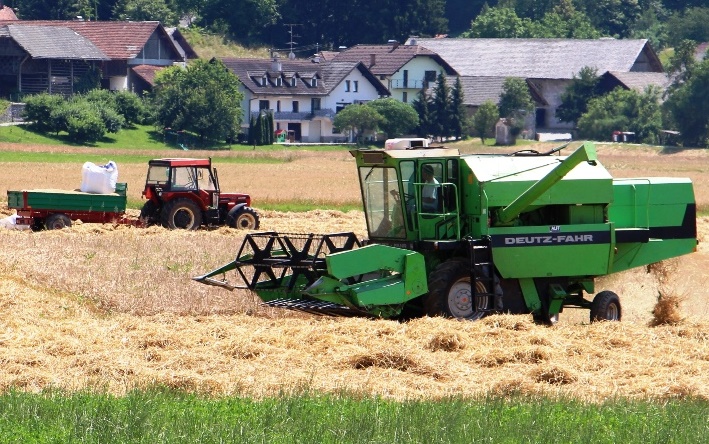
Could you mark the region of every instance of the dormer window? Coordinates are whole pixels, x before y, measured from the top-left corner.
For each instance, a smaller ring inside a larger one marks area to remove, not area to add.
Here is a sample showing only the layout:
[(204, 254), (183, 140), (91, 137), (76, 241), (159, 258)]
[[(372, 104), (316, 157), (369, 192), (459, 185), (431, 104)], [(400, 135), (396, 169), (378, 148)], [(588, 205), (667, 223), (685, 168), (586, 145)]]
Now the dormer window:
[(311, 85), (312, 87), (316, 87), (318, 83), (317, 81), (317, 77), (315, 76), (314, 76), (311, 81)]
[(293, 76), (291, 80), (291, 86), (293, 87), (297, 86), (297, 77)]
[(275, 82), (277, 87), (278, 86), (282, 86), (282, 79), (279, 75), (279, 77), (276, 77)]
[(267, 86), (268, 84), (268, 79), (266, 75), (265, 75), (262, 77), (261, 86)]

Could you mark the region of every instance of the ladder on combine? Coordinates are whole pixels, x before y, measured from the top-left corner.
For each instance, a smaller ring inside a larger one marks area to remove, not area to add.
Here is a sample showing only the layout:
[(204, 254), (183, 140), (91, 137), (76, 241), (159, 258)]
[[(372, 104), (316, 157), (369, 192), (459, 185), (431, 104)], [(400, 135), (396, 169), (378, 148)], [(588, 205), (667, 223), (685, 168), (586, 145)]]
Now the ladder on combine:
[(467, 238), (468, 244), (469, 259), (471, 276), (470, 275), (471, 289), (476, 309), (476, 313), (472, 317), (476, 319), (497, 311), (502, 307), (497, 307), (495, 292), (495, 272), (492, 257), (491, 241), (489, 237), (485, 237), (480, 239)]

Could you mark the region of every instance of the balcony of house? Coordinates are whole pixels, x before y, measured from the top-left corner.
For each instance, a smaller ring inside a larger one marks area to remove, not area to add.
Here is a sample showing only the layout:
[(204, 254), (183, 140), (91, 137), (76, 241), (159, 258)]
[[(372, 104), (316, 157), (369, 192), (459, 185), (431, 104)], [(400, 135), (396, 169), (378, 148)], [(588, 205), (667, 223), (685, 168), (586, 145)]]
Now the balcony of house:
[[(333, 119), (336, 113), (334, 109), (320, 109), (312, 111), (294, 112), (290, 111), (286, 112), (282, 111), (267, 110), (273, 113), (274, 120), (281, 121), (303, 121), (319, 119)], [(259, 116), (260, 111), (251, 111), (251, 117), (255, 118)]]
[(424, 80), (402, 79), (390, 79), (390, 85), (391, 89), (420, 89), (424, 88), (428, 86), (428, 82)]

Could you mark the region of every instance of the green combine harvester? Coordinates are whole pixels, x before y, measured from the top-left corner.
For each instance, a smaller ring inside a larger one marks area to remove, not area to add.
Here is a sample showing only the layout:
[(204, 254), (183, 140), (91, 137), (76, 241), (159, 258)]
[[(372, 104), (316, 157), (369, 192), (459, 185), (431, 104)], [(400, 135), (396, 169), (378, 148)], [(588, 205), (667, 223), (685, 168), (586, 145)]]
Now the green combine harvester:
[[(595, 291), (594, 278), (687, 254), (697, 250), (696, 211), (692, 182), (684, 178), (650, 178), (616, 179), (598, 162), (594, 145), (586, 142), (567, 157), (558, 155), (565, 146), (543, 153), (527, 150), (509, 154), (461, 155), (455, 148), (364, 149), (350, 151), (356, 159), (369, 238), (362, 242), (352, 233), (316, 234), (248, 233), (234, 261), (194, 279), (199, 282), (231, 289), (246, 288), (255, 292), (267, 305), (319, 314), (404, 319), (419, 316), (442, 316), (474, 320), (492, 313), (531, 313), (538, 322), (554, 323), (565, 307), (590, 309), (590, 320), (621, 320), (621, 302), (613, 291)], [(238, 283), (230, 283), (226, 274), (234, 272)]]

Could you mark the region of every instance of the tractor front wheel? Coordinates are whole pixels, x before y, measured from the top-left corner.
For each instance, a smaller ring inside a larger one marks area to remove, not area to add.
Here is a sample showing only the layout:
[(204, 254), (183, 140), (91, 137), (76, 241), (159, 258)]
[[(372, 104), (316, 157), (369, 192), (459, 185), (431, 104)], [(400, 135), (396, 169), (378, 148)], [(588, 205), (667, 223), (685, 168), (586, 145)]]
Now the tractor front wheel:
[(70, 218), (64, 214), (59, 213), (57, 214), (53, 214), (47, 217), (46, 222), (45, 220), (45, 225), (48, 230), (52, 230), (68, 228), (72, 226), (72, 222)]
[(227, 225), (232, 228), (255, 230), (259, 228), (260, 223), (259, 216), (253, 208), (244, 206), (246, 207), (234, 208), (227, 214)]
[(196, 230), (202, 225), (202, 212), (198, 205), (189, 199), (177, 199), (166, 204), (161, 214), (162, 224), (165, 228), (174, 229)]
[(148, 200), (141, 209), (140, 216), (140, 221), (147, 226), (154, 225), (158, 223), (158, 207), (152, 200)]
[(428, 282), (429, 292), (425, 300), (425, 311), (430, 316), (440, 316), (472, 320), (478, 320), (490, 312), (494, 305), (494, 299), (484, 283), (480, 281), (475, 282), (476, 293), (482, 294), (476, 297), (472, 291), (470, 263), (463, 259), (455, 259), (440, 264), (429, 276)]
[(620, 321), (622, 316), (620, 300), (617, 294), (611, 291), (602, 291), (595, 296), (592, 303), (590, 313), (590, 322), (607, 321)]

